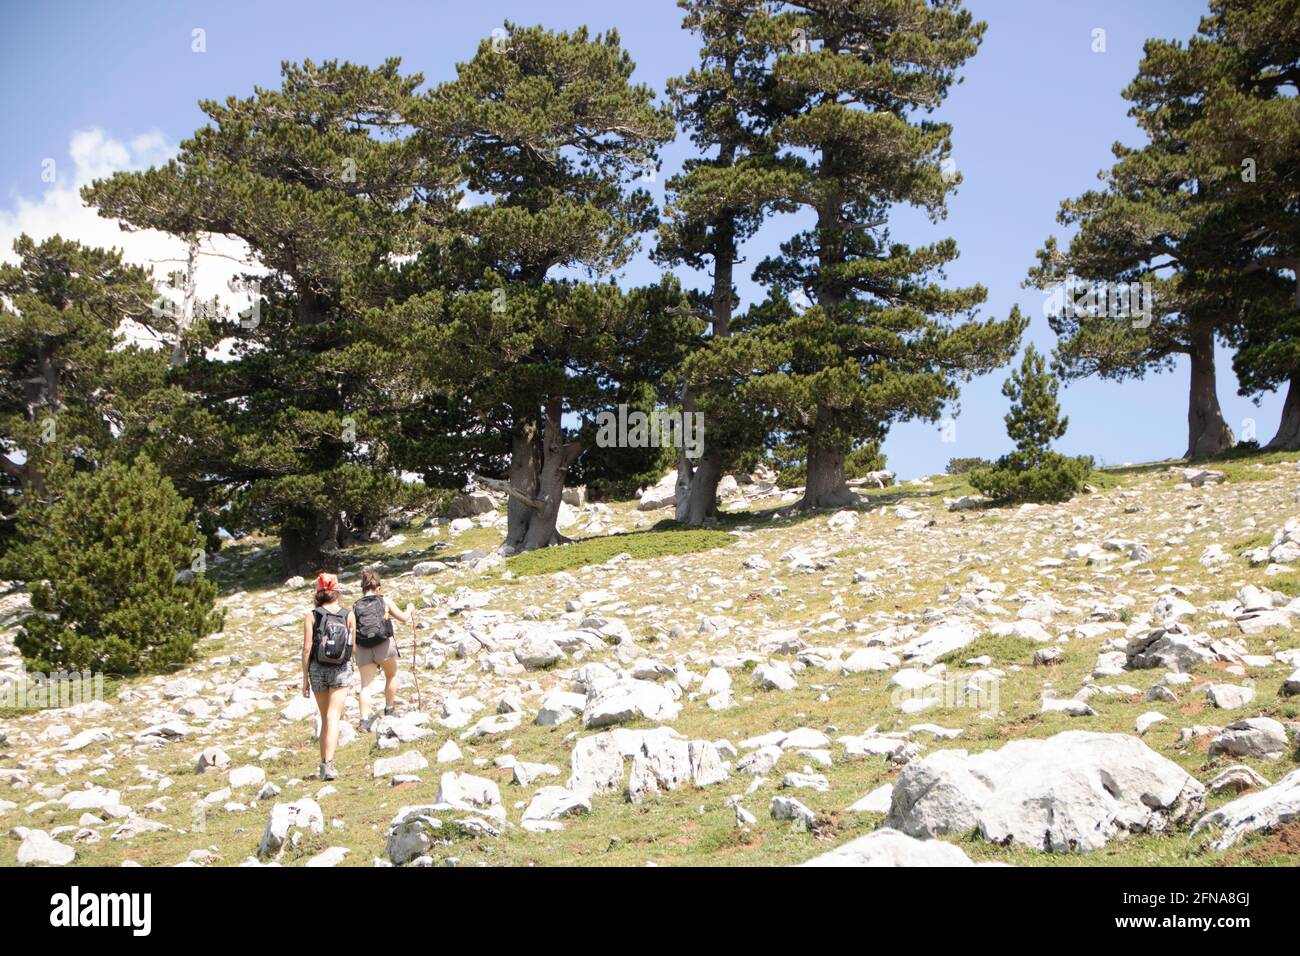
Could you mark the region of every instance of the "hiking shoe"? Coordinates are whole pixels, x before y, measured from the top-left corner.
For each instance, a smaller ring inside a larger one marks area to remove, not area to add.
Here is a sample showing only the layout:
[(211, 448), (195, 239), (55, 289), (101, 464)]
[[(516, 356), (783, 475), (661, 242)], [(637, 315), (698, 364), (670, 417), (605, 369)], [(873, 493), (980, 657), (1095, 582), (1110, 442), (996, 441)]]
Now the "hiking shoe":
[(359, 720), (358, 729), (360, 733), (370, 733), (375, 719), (374, 716)]
[(322, 763), (321, 780), (334, 780), (338, 778), (338, 773), (332, 760)]
[(386, 706), (384, 709), (384, 716), (393, 716), (396, 712), (396, 706)]

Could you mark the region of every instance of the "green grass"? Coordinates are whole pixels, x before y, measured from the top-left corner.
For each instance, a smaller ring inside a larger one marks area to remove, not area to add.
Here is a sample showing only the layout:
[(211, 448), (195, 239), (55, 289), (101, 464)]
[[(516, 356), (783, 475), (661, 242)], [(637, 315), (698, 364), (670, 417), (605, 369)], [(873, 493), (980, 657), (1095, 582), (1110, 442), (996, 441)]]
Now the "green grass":
[(1234, 449), (1215, 457), (1195, 460), (1194, 465), (1206, 467), (1225, 473), (1225, 480), (1230, 483), (1263, 481), (1276, 477), (1275, 472), (1264, 466), (1283, 464), (1300, 460), (1300, 452), (1276, 451), (1271, 452), (1254, 449), (1238, 450)]
[(632, 559), (642, 560), (696, 553), (730, 545), (738, 539), (728, 533), (714, 530), (661, 528), (647, 531), (582, 539), (563, 546), (541, 549), (513, 556), (503, 566), (518, 576), (540, 575), (603, 563), (620, 554), (627, 553)]
[(1294, 572), (1265, 579), (1266, 587), (1292, 597), (1300, 597), (1300, 572)]
[(959, 665), (972, 658), (984, 656), (990, 657), (994, 663), (999, 665), (1018, 664), (1026, 665), (1032, 663), (1033, 655), (1036, 649), (1047, 645), (1015, 635), (997, 636), (990, 633), (986, 633), (967, 646), (942, 657), (940, 661), (950, 666)]

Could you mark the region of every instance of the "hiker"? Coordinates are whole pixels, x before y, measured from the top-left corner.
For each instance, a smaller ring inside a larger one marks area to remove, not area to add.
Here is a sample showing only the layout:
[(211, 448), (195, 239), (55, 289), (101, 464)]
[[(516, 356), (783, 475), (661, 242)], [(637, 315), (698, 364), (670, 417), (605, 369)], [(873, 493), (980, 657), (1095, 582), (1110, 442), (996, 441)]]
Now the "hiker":
[(351, 659), (355, 651), (356, 625), (354, 614), (341, 604), (337, 575), (323, 571), (316, 578), (315, 608), (304, 616), (302, 661), (304, 698), (313, 693), (320, 712), (320, 780), (332, 780), (338, 777), (334, 762), (341, 718), (349, 688), (352, 683)]
[(395, 711), (395, 690), (399, 652), (392, 621), (409, 622), (413, 615), (413, 607), (409, 602), (405, 611), (382, 592), (382, 582), (375, 571), (365, 571), (362, 576), (363, 597), (354, 604), (354, 613), (357, 624), (357, 661), (360, 672), (360, 732), (369, 732), (374, 718), (368, 717), (369, 705), (367, 690), (381, 668), (385, 677), (384, 700), (384, 716), (392, 715)]

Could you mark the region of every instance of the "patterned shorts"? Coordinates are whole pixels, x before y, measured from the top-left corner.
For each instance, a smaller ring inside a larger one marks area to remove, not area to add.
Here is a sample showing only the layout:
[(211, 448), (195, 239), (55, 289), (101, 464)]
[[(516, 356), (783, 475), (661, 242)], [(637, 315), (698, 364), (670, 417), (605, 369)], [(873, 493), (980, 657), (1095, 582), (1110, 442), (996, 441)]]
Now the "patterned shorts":
[(348, 687), (352, 685), (352, 674), (351, 663), (336, 665), (325, 664), (312, 660), (309, 664), (309, 677), (311, 689), (315, 692), (319, 692), (338, 687)]

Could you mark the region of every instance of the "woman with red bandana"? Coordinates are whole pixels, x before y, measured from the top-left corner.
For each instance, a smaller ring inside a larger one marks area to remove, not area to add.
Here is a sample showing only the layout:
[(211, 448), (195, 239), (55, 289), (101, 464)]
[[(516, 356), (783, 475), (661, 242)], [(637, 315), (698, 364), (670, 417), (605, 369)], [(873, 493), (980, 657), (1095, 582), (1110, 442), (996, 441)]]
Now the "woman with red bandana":
[(302, 662), (304, 697), (314, 694), (320, 713), (320, 762), (319, 775), (322, 780), (332, 780), (337, 778), (334, 760), (342, 714), (352, 679), (351, 659), (356, 651), (356, 626), (354, 613), (341, 605), (337, 575), (323, 571), (316, 579), (315, 608), (304, 616)]

